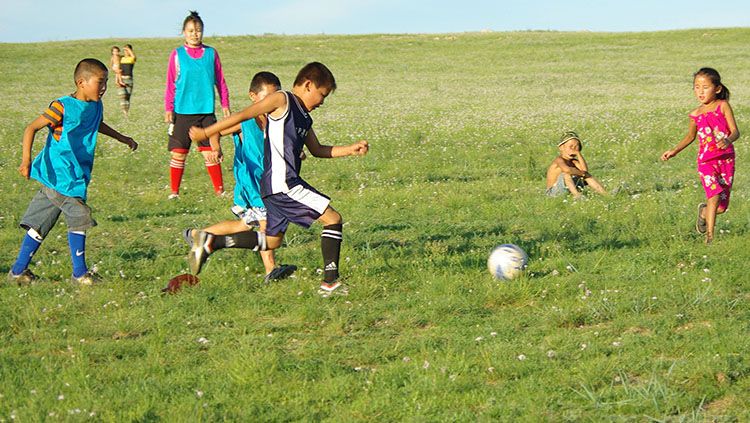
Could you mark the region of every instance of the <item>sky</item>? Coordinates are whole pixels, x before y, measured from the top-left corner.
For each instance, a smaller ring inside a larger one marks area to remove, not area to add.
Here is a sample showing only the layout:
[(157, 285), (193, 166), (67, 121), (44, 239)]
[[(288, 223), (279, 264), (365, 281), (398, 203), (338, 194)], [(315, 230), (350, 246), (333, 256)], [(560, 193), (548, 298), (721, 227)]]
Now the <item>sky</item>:
[(190, 10), (198, 10), (205, 23), (204, 36), (226, 35), (301, 34), (433, 33), (532, 30), (627, 32), (697, 28), (750, 27), (750, 0), (699, 1), (695, 0), (631, 0), (625, 1), (603, 0), (451, 0), (279, 0), (275, 1), (239, 0), (200, 1), (188, 0), (77, 0), (70, 2), (46, 0), (0, 0), (0, 42), (30, 42), (106, 38), (152, 38), (179, 37), (182, 21)]

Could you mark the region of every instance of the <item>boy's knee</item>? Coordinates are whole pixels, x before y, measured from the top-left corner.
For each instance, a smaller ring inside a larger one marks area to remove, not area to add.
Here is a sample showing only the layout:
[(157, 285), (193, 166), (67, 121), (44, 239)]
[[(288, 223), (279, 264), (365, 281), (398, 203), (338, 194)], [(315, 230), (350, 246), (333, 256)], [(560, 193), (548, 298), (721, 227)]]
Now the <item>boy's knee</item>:
[(184, 160), (187, 156), (187, 154), (185, 153), (180, 153), (172, 151), (171, 153), (171, 157), (175, 159), (182, 160)]
[(277, 236), (266, 236), (266, 244), (267, 250), (274, 250), (280, 247), (283, 239), (281, 236), (275, 235)]
[(331, 208), (330, 207), (326, 213), (326, 218), (324, 222), (323, 223), (327, 225), (343, 224), (341, 223), (343, 223), (341, 214), (339, 213), (335, 210)]

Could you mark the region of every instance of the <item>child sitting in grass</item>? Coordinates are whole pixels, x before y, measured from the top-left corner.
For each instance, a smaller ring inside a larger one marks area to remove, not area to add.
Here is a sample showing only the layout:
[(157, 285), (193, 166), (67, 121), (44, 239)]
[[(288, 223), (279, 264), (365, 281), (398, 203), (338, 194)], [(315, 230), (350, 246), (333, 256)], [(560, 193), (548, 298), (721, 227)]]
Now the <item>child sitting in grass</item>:
[(588, 185), (595, 191), (600, 194), (606, 195), (607, 193), (599, 182), (588, 171), (588, 165), (581, 152), (582, 148), (582, 144), (577, 133), (569, 131), (563, 134), (558, 144), (559, 155), (555, 158), (547, 169), (546, 186), (546, 195), (552, 197), (563, 195), (568, 191), (577, 199), (581, 197), (581, 190)]

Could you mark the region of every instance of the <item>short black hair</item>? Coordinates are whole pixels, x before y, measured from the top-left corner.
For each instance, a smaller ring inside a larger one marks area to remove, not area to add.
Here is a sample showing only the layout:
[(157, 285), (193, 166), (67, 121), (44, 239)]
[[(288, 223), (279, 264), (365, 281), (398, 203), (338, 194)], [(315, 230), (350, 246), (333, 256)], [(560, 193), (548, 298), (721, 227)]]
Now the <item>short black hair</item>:
[(281, 83), (278, 77), (274, 74), (270, 72), (266, 71), (262, 71), (255, 74), (252, 79), (250, 84), (249, 91), (257, 94), (261, 91), (264, 85), (269, 85), (274, 86), (278, 89), (281, 89)]
[(98, 60), (93, 58), (87, 58), (80, 61), (77, 65), (74, 72), (74, 82), (82, 78), (86, 79), (95, 74), (107, 74), (108, 70), (105, 64)]
[(323, 64), (319, 62), (311, 62), (304, 66), (298, 73), (294, 82), (294, 86), (302, 85), (306, 81), (310, 81), (319, 88), (324, 87), (329, 88), (332, 93), (336, 88), (336, 81), (331, 71)]

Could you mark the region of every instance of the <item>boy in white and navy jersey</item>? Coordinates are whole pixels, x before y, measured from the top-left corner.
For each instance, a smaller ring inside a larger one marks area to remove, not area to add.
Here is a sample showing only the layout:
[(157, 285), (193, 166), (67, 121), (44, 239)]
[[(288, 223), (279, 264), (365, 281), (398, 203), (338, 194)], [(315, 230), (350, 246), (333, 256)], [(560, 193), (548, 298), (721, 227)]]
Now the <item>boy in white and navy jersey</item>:
[(324, 278), (321, 284), (321, 293), (327, 295), (339, 288), (339, 257), (342, 238), (342, 219), (340, 214), (329, 205), (330, 198), (319, 192), (300, 177), (301, 161), (300, 156), (305, 145), (314, 157), (328, 158), (366, 155), (369, 148), (367, 141), (360, 141), (347, 146), (328, 146), (320, 144), (312, 127), (313, 120), (308, 113), (322, 105), (325, 99), (336, 87), (334, 76), (326, 66), (318, 62), (313, 62), (304, 66), (297, 75), (292, 91), (279, 91), (252, 105), (222, 121), (205, 128), (194, 127), (189, 130), (192, 141), (204, 140), (223, 130), (243, 121), (267, 114), (264, 156), (264, 171), (261, 181), (261, 192), (267, 211), (267, 226), (265, 232), (248, 231), (229, 236), (215, 236), (203, 231), (194, 231), (192, 247), (188, 259), (192, 273), (198, 273), (209, 255), (220, 248), (246, 248), (263, 251), (276, 249), (282, 244), (284, 234), (290, 222), (308, 228), (316, 220), (323, 224), (321, 246), (324, 264)]

